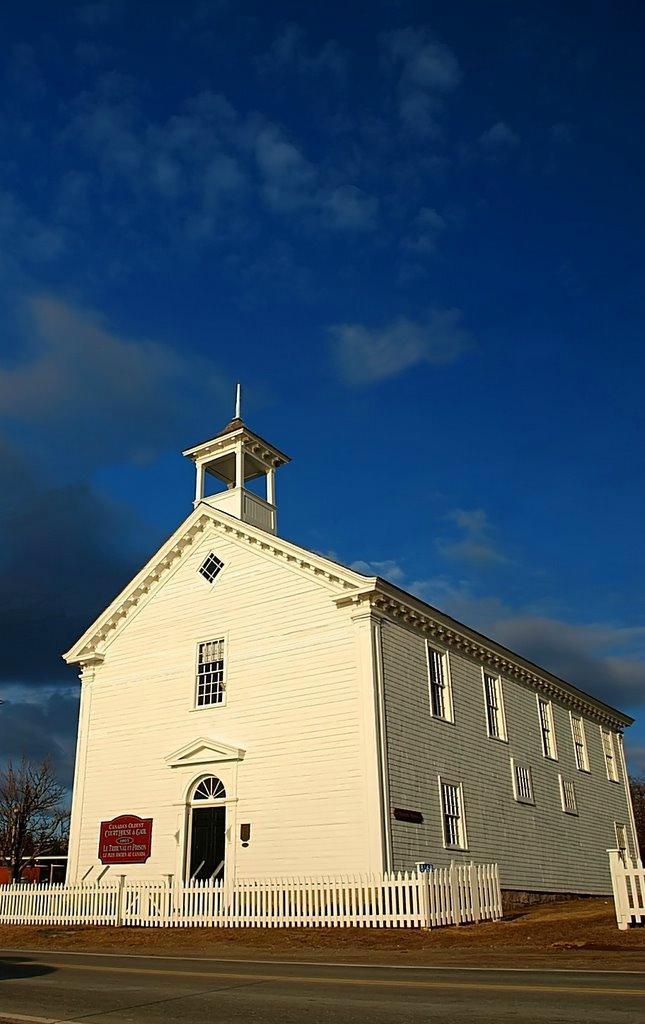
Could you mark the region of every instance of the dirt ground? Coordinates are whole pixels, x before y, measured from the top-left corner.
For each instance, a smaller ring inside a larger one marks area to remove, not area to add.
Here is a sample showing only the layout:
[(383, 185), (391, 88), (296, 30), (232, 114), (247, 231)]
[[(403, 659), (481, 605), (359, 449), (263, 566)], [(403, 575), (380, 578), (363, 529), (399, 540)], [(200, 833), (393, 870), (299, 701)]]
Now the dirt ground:
[(501, 922), (437, 929), (430, 931), (395, 929), (210, 929), (188, 928), (172, 929), (42, 926), (0, 926), (0, 949), (29, 949), (244, 959), (327, 961), (331, 962), (436, 965), (586, 967), (590, 969), (645, 970), (645, 927), (621, 931), (617, 930), (612, 900), (589, 899), (539, 905), (511, 913)]

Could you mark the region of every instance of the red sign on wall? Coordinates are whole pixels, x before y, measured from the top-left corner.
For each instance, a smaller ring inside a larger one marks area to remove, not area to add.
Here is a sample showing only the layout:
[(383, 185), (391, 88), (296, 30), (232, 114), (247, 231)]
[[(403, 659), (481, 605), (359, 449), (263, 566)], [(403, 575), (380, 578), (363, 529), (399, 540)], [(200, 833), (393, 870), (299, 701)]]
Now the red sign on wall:
[(100, 823), (99, 847), (98, 852), (101, 863), (106, 864), (124, 864), (145, 863), (151, 855), (152, 826), (153, 818), (142, 818), (132, 814), (125, 814)]

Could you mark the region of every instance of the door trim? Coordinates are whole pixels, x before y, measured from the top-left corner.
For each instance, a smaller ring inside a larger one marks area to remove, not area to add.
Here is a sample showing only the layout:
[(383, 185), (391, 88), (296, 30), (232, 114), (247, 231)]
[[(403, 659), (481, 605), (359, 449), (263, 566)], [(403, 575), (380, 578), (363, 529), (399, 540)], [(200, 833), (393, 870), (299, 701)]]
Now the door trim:
[(217, 810), (221, 808), (224, 812), (224, 831), (223, 842), (224, 870), (221, 877), (224, 881), (226, 878), (227, 862), (228, 858), (227, 843), (228, 817), (225, 801), (199, 801), (199, 803), (191, 803), (189, 806), (188, 825), (186, 849), (186, 862), (185, 875), (187, 884), (191, 879), (190, 869), (192, 858), (193, 824), (193, 815), (195, 810)]

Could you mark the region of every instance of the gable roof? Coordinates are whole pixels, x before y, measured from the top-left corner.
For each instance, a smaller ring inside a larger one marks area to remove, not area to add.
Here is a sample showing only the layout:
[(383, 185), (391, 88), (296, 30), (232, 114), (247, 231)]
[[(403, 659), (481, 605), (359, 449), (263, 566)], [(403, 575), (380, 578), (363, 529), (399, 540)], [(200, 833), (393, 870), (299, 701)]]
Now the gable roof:
[(211, 522), (237, 540), (245, 542), (273, 555), (295, 569), (312, 575), (328, 586), (337, 605), (368, 605), (378, 612), (415, 628), (501, 672), (559, 699), (580, 710), (591, 711), (600, 719), (617, 728), (632, 725), (633, 718), (528, 660), (381, 577), (364, 575), (329, 558), (261, 530), (201, 501), (192, 512), (63, 657), (67, 663), (101, 661), (106, 640), (150, 592), (160, 586), (171, 567), (201, 536)]
[(151, 591), (162, 585), (164, 579), (173, 565), (201, 536), (209, 524), (213, 524), (236, 539), (250, 544), (281, 559), (285, 564), (316, 577), (336, 593), (362, 588), (367, 584), (376, 582), (376, 577), (368, 577), (320, 555), (259, 529), (201, 501), (192, 512), (109, 605), (94, 621), (71, 648), (62, 656), (67, 663), (82, 662), (101, 657), (106, 640)]

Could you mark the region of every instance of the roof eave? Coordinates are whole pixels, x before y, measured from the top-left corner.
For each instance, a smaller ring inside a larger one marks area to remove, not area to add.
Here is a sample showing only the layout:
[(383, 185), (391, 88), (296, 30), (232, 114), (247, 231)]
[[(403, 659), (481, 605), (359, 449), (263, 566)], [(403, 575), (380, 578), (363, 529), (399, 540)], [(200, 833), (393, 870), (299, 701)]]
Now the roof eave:
[(484, 647), (488, 647), (493, 653), (505, 658), (522, 669), (543, 679), (572, 697), (596, 709), (601, 713), (609, 716), (628, 728), (635, 720), (625, 713), (588, 693), (509, 649), (497, 641), (477, 631), (381, 577), (377, 577), (374, 588), (367, 586), (361, 589), (360, 593), (366, 596), (371, 592), (381, 593), (416, 609)]
[(332, 584), (354, 591), (361, 589), (367, 585), (374, 586), (377, 577), (367, 577), (320, 554), (309, 551), (294, 543), (267, 533), (203, 502), (199, 502), (193, 511), (141, 568), (131, 581), (90, 625), (76, 642), (62, 657), (68, 664), (86, 661), (103, 653), (96, 651), (96, 638), (101, 636), (106, 625), (114, 617), (127, 615), (127, 609), (138, 602), (140, 596), (154, 585), (160, 564), (175, 559), (177, 550), (182, 549), (202, 532), (208, 520), (218, 523), (224, 530), (247, 536), (251, 542), (284, 553), (286, 561), (312, 570), (314, 575), (327, 576)]
[(231, 440), (243, 435), (247, 435), (261, 444), (285, 465), (292, 461), (291, 457), (282, 451), (255, 432), (244, 426), (236, 429), (228, 434), (219, 434), (187, 449), (182, 451), (183, 456), (193, 459), (198, 458), (201, 451), (207, 449), (211, 446), (227, 440)]

